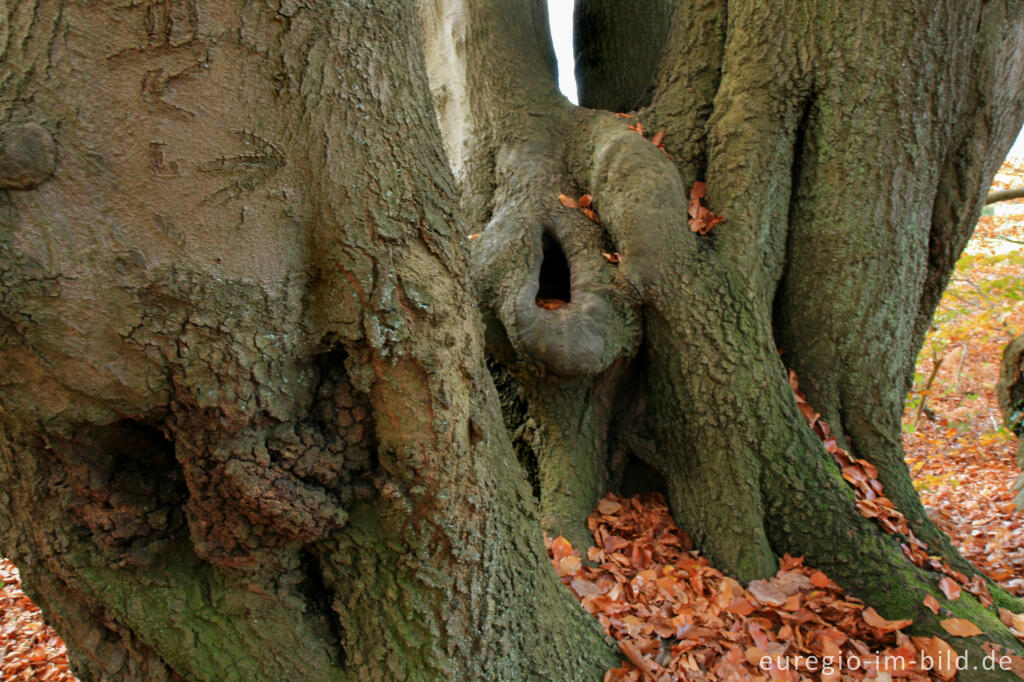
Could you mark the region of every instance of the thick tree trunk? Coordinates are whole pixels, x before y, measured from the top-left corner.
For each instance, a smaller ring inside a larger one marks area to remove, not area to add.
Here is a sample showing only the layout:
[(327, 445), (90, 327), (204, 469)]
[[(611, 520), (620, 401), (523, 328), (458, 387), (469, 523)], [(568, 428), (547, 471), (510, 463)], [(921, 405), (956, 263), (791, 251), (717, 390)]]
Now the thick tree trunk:
[(578, 87), (579, 104), (584, 107), (626, 112), (648, 105), (652, 94), (657, 66), (669, 32), (674, 4), (668, 0), (642, 0), (627, 3), (614, 0), (576, 0), (573, 13), (575, 70)]
[[(472, 244), (471, 265), (487, 326), (490, 351), (521, 386), (530, 419), (561, 437), (536, 441), (536, 460), (562, 463), (539, 471), (539, 496), (548, 528), (578, 538), (582, 514), (568, 518), (554, 497), (591, 498), (603, 478), (638, 460), (654, 470), (678, 520), (716, 565), (745, 580), (773, 573), (783, 552), (801, 555), (892, 617), (914, 617), (920, 632), (942, 632), (920, 604), (939, 578), (907, 562), (896, 540), (857, 513), (850, 490), (797, 409), (786, 378), (791, 367), (844, 448), (876, 465), (886, 492), (932, 552), (970, 576), (975, 572), (927, 518), (909, 481), (900, 442), (900, 414), (917, 350), (942, 290), (978, 216), (990, 180), (1024, 120), (1024, 18), (1021, 3), (870, 3), (854, 8), (826, 3), (742, 3), (708, 0), (677, 3), (648, 106), (625, 118), (566, 106), (546, 69), (549, 48), (529, 32), (534, 3), (436, 1), (431, 15), (460, 18), (434, 35), (455, 35), (465, 54), (463, 73), (439, 69), (442, 48), (428, 40), (428, 62), (443, 120), (460, 119), (472, 134), (447, 142), (478, 237)], [(726, 218), (706, 236), (691, 233), (686, 220), (690, 185), (706, 179), (710, 209)], [(544, 277), (553, 239), (568, 258), (560, 306), (530, 305), (539, 290), (551, 289)], [(623, 74), (636, 74), (636, 61), (626, 58), (614, 74), (581, 64), (581, 93), (615, 92)], [(622, 25), (617, 44), (658, 43), (657, 13), (638, 12)], [(993, 640), (1020, 649), (992, 612), (969, 600), (947, 606), (991, 629)], [(610, 400), (590, 402), (592, 418), (580, 419), (580, 384), (618, 388)], [(597, 0), (578, 3), (579, 29), (616, 13)], [(556, 199), (592, 194), (600, 226)], [(607, 423), (611, 450), (593, 446), (590, 425)], [(996, 602), (1018, 611), (1023, 606), (992, 585)], [(617, 266), (602, 259), (602, 251), (622, 254)]]
[[(890, 618), (913, 617), (920, 633), (940, 632), (924, 595), (985, 628), (990, 641), (1021, 652), (1010, 632), (973, 597), (945, 601), (931, 572), (907, 562), (896, 539), (857, 513), (852, 493), (794, 402), (786, 371), (792, 368), (844, 447), (878, 466), (887, 493), (936, 556), (974, 574), (923, 512), (901, 460), (899, 416), (917, 348), (999, 162), (1024, 119), (1024, 7), (1020, 1), (843, 5), (828, 3), (650, 2), (622, 28), (625, 40), (586, 46), (605, 66), (580, 68), (582, 91), (650, 102), (630, 119), (571, 106), (558, 93), (541, 0), (426, 0), (419, 5), (422, 43), (411, 3), (206, 3), (184, 0), (92, 5), (21, 0), (3, 9), (0, 112), (0, 481), (10, 514), (0, 520), (0, 542), (71, 647), (82, 679), (596, 679), (615, 656), (548, 567), (537, 526), (585, 544), (584, 516), (608, 487), (663, 489), (680, 524), (719, 567), (744, 580), (771, 574), (781, 554), (801, 555)], [(709, 207), (726, 220), (702, 236), (687, 227), (689, 189), (706, 179)], [(590, 41), (607, 32), (621, 7), (580, 1)], [(558, 201), (592, 194), (592, 217)], [(997, 603), (1020, 612), (1021, 604), (992, 586)], [(460, 195), (445, 165), (435, 111)], [(954, 641), (980, 659), (979, 643)]]
[(175, 0), (97, 5), (24, 0), (2, 9), (0, 131), (3, 139), (0, 241), (1, 487), (8, 512), (0, 521), (0, 551), (18, 562), (29, 588), (67, 642), (82, 680), (595, 679), (615, 660), (595, 623), (560, 585), (544, 554), (534, 501), (502, 425), (498, 399), (486, 370), (474, 303), (466, 288), (463, 234), (429, 96), (411, 3), (209, 3)]

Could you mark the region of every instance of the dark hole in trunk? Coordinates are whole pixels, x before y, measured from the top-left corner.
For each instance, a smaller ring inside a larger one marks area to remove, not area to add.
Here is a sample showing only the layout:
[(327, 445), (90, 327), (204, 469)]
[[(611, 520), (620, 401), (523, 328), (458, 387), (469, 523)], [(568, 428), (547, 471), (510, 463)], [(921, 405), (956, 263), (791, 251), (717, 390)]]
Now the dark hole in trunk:
[(546, 308), (560, 308), (571, 301), (571, 281), (569, 265), (565, 254), (556, 238), (546, 232), (542, 238), (543, 255), (539, 280), (539, 286), (536, 298), (537, 305)]

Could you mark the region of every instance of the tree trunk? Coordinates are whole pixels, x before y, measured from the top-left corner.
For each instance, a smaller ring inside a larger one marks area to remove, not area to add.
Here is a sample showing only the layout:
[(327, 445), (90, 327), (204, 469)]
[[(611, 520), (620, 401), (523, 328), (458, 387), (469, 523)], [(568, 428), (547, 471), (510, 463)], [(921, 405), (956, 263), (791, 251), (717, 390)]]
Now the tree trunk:
[[(426, 11), (428, 65), (442, 120), (463, 120), (462, 135), (444, 134), (468, 214), (483, 228), (471, 246), (470, 263), (487, 328), (489, 350), (525, 396), (524, 412), (546, 437), (533, 439), (542, 516), (548, 532), (581, 538), (582, 513), (568, 514), (564, 498), (592, 500), (605, 484), (628, 486), (633, 475), (665, 490), (677, 520), (716, 565), (745, 580), (770, 575), (783, 552), (803, 556), (891, 617), (914, 617), (919, 632), (942, 632), (920, 603), (940, 577), (907, 562), (899, 542), (857, 513), (849, 488), (798, 410), (786, 378), (792, 368), (842, 446), (877, 466), (885, 491), (932, 553), (968, 575), (976, 573), (928, 519), (908, 478), (900, 438), (900, 418), (917, 351), (942, 291), (975, 223), (993, 175), (1024, 120), (1024, 20), (1019, 3), (869, 4), (855, 10), (826, 3), (729, 3), (711, 0), (677, 3), (648, 105), (624, 117), (569, 106), (553, 88), (548, 44), (533, 30), (536, 2), (433, 2)], [(623, 56), (614, 76), (580, 64), (581, 93), (617, 92), (624, 73), (641, 83), (638, 50)], [(726, 220), (703, 236), (687, 228), (688, 192), (695, 181), (707, 181), (707, 205)], [(619, 30), (615, 45), (659, 44), (662, 18), (642, 7)], [(993, 638), (1020, 651), (992, 613), (971, 600), (949, 606), (991, 630)], [(577, 31), (616, 13), (600, 0), (579, 1)], [(537, 293), (551, 290), (553, 243), (566, 258), (558, 306)], [(465, 71), (452, 73), (442, 58), (450, 35), (462, 49)], [(600, 224), (557, 199), (591, 194)], [(991, 585), (997, 603), (1019, 612), (1021, 604)], [(591, 426), (607, 424), (606, 437), (594, 439)], [(602, 258), (602, 252), (622, 255), (618, 265)], [(620, 107), (595, 95), (593, 105)], [(577, 34), (577, 45), (601, 40)], [(578, 404), (589, 394), (589, 414)]]
[[(1017, 451), (1018, 463), (1024, 466), (1024, 336), (1019, 336), (1010, 340), (1005, 347), (1001, 366), (1000, 377), (996, 386), (996, 392), (1005, 426), (1018, 438)], [(1014, 490), (1018, 493), (1014, 500), (1019, 510), (1024, 508), (1024, 473), (1015, 481)]]
[(426, 82), (411, 3), (208, 3), (176, 0), (100, 6), (38, 1), (5, 6), (0, 109), (4, 148), (0, 265), (3, 395), (0, 477), (9, 514), (0, 523), (1, 550), (23, 568), (26, 584), (66, 640), (82, 680), (595, 679), (615, 660), (597, 625), (561, 586), (546, 560), (534, 502), (503, 427), (498, 399), (486, 370), (474, 304), (466, 289), (464, 236)]
[[(579, 0), (581, 44), (605, 66), (580, 69), (581, 89), (599, 107), (646, 105), (628, 118), (572, 106), (557, 93), (544, 7), (540, 0), (423, 0), (416, 15), (410, 2), (222, 3), (176, 0), (94, 5), (18, 0), (6, 7), (0, 75), (0, 364), (0, 486), (11, 513), (0, 521), (0, 549), (25, 569), (25, 583), (66, 639), (82, 679), (598, 679), (616, 656), (552, 574), (537, 528), (586, 543), (585, 517), (606, 489), (663, 489), (678, 521), (718, 567), (745, 581), (772, 574), (782, 553), (800, 555), (889, 618), (913, 617), (919, 634), (942, 632), (921, 601), (929, 593), (1013, 652), (1023, 649), (995, 615), (970, 596), (945, 601), (933, 573), (907, 562), (896, 539), (858, 513), (850, 490), (796, 405), (786, 372), (791, 368), (844, 447), (878, 467), (886, 492), (934, 554), (970, 576), (975, 572), (926, 517), (902, 461), (899, 420), (916, 352), (998, 165), (1024, 120), (1024, 2), (744, 3), (710, 0), (646, 3), (609, 43), (619, 8), (601, 0)], [(726, 221), (699, 235), (686, 224), (693, 182), (707, 181), (707, 205)], [(593, 217), (559, 202), (593, 196)], [(1024, 606), (992, 585), (997, 605), (1022, 611)], [(980, 643), (956, 639), (954, 645), (981, 658)]]

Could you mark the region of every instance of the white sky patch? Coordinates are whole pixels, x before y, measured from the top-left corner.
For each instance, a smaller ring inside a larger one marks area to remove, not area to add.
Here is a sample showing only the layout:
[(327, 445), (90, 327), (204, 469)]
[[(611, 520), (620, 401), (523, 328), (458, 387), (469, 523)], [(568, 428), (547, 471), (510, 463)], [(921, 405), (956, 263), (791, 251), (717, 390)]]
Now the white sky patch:
[(1024, 161), (1024, 130), (1022, 130), (1008, 154), (1007, 159), (1013, 159), (1017, 161)]
[(574, 58), (572, 32), (573, 4), (575, 0), (548, 0), (548, 9), (550, 29), (558, 66), (559, 82), (559, 89), (573, 104), (578, 104), (577, 90), (574, 73)]

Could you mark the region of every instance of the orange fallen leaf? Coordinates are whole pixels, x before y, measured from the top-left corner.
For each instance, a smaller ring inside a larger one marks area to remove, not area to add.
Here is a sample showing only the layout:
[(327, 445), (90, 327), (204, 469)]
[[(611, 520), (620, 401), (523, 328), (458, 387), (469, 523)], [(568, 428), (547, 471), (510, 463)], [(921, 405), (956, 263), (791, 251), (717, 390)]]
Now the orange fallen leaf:
[(582, 562), (580, 558), (575, 556), (565, 556), (558, 560), (555, 567), (559, 577), (563, 577), (576, 575), (582, 569)]
[(482, 235), (479, 233), (473, 233), (475, 234), (471, 234), (466, 238), (469, 240), (474, 240), (480, 237)]
[(951, 618), (940, 621), (940, 625), (950, 634), (955, 636), (964, 637), (975, 636), (983, 634), (983, 631), (971, 621), (965, 619), (955, 618)]
[(579, 207), (579, 205), (576, 200), (573, 199), (564, 194), (561, 194), (557, 197), (562, 205), (568, 208), (575, 209)]
[(618, 643), (620, 649), (633, 664), (641, 670), (650, 674), (655, 674), (658, 670), (659, 666), (651, 660), (645, 657), (639, 649), (631, 642), (627, 640), (620, 640)]
[(537, 306), (547, 310), (553, 310), (561, 308), (567, 305), (567, 302), (561, 299), (545, 299), (539, 298), (535, 300)]
[(552, 559), (556, 562), (567, 556), (571, 556), (574, 554), (574, 550), (570, 542), (564, 536), (559, 536), (553, 540), (549, 549), (552, 555)]
[(664, 131), (659, 131), (652, 139), (651, 141), (655, 146), (660, 147), (662, 143), (664, 136)]
[(691, 230), (703, 235), (707, 234), (713, 227), (724, 219), (722, 216), (718, 216), (712, 212), (706, 207), (701, 205), (700, 200), (705, 196), (706, 186), (703, 182), (695, 181), (691, 189), (688, 207), (688, 211), (690, 218), (688, 224)]
[(617, 252), (611, 253), (603, 252), (602, 255), (608, 262), (613, 264), (617, 264), (621, 262), (621, 255)]
[(937, 674), (943, 679), (951, 679), (957, 673), (956, 664), (958, 653), (944, 640), (937, 637), (912, 637), (912, 642), (922, 654), (928, 656), (931, 666), (931, 670)]
[(590, 208), (592, 204), (593, 200), (592, 194), (583, 194), (579, 199), (579, 206), (582, 208)]
[(923, 603), (924, 605), (935, 614), (938, 614), (940, 605), (937, 599), (932, 595), (928, 595), (924, 598)]
[(822, 571), (815, 571), (810, 577), (811, 582), (815, 587), (824, 588), (830, 584), (830, 580)]
[(947, 576), (945, 576), (939, 580), (939, 587), (948, 599), (952, 601), (958, 599), (961, 594), (961, 586)]
[(741, 597), (736, 597), (731, 600), (725, 610), (729, 612), (742, 616), (750, 615), (754, 610), (754, 606), (747, 600)]
[(901, 629), (911, 624), (914, 620), (910, 619), (896, 620), (891, 621), (886, 619), (876, 612), (873, 607), (868, 607), (863, 611), (862, 616), (865, 622), (874, 628), (883, 632), (889, 632)]
[(1024, 638), (1024, 613), (1014, 613), (1004, 608), (1000, 608), (999, 613), (1001, 621), (1010, 628), (1014, 635), (1020, 639)]

